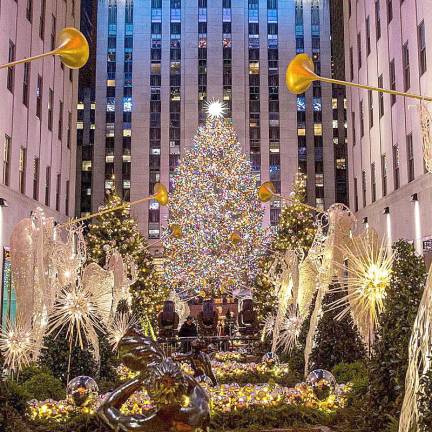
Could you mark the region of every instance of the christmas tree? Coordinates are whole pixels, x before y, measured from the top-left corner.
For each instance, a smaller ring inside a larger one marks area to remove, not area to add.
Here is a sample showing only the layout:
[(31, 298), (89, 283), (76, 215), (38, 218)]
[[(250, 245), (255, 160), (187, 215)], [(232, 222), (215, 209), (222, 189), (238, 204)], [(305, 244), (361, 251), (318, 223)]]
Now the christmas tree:
[(163, 302), (168, 296), (167, 290), (162, 287), (158, 280), (150, 253), (148, 251), (145, 239), (139, 231), (136, 222), (130, 215), (130, 208), (119, 196), (115, 191), (108, 195), (106, 204), (101, 210), (125, 205), (117, 210), (100, 215), (89, 227), (87, 238), (87, 246), (89, 259), (104, 267), (107, 253), (114, 248), (124, 257), (129, 256), (137, 266), (137, 281), (131, 286), (132, 302), (132, 311), (145, 327), (149, 319), (154, 323), (158, 312)]
[(391, 418), (399, 418), (405, 387), (405, 378), (408, 365), (408, 348), (413, 324), (416, 317), (426, 278), (426, 270), (422, 257), (417, 256), (413, 246), (404, 240), (400, 240), (393, 245), (394, 259), (390, 283), (384, 303), (384, 311), (379, 318), (379, 326), (375, 343), (372, 350), (373, 354), (369, 367), (369, 409), (368, 422), (371, 430), (385, 430)]
[(164, 273), (168, 284), (182, 293), (210, 295), (216, 295), (250, 289), (251, 284), (255, 277), (258, 258), (262, 251), (265, 236), (262, 226), (263, 212), (257, 194), (256, 181), (252, 173), (250, 163), (243, 152), (231, 123), (223, 118), (223, 105), (216, 101), (209, 104), (207, 121), (204, 126), (199, 128), (192, 146), (184, 156), (174, 178), (174, 189), (170, 197), (169, 228), (163, 237), (166, 259)]
[(323, 369), (330, 370), (339, 363), (352, 363), (356, 361), (365, 359), (366, 355), (365, 347), (356, 326), (353, 321), (351, 315), (347, 314), (341, 319), (336, 318), (340, 311), (331, 307), (335, 302), (344, 297), (345, 293), (337, 288), (328, 292), (323, 299), (323, 314), (319, 322), (315, 336), (313, 349), (311, 354), (309, 370), (318, 369)]
[(256, 279), (254, 297), (257, 307), (258, 314), (260, 319), (265, 318), (269, 313), (273, 313), (277, 300), (274, 283), (268, 273), (275, 259), (275, 255), (281, 254), (288, 250), (297, 250), (305, 257), (313, 242), (316, 230), (315, 219), (315, 212), (311, 209), (303, 205), (306, 198), (306, 177), (302, 174), (298, 172), (293, 184), (289, 202), (282, 210), (277, 228), (277, 233), (271, 247), (271, 252), (261, 260), (259, 273)]

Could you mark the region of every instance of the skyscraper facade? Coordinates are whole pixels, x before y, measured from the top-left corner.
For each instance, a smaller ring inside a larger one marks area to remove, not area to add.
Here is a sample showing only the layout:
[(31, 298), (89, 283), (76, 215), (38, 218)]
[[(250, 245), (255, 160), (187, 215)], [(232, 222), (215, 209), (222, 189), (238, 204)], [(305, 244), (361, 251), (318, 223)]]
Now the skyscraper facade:
[[(9, 240), (14, 226), (22, 219), (30, 216), (31, 211), (41, 206), (46, 214), (60, 221), (74, 214), (75, 167), (76, 161), (76, 105), (78, 72), (63, 66), (59, 58), (51, 56), (35, 61), (0, 70), (0, 259), (1, 303), (0, 316), (6, 317), (11, 313), (13, 303), (8, 255)], [(55, 48), (57, 34), (63, 27), (79, 27), (80, 15), (80, 1), (70, 0), (48, 1), (44, 0), (22, 1), (5, 0), (1, 2), (0, 15), (0, 64), (47, 52)]]
[[(172, 186), (172, 177), (182, 155), (191, 144), (196, 130), (205, 120), (205, 102), (215, 98), (223, 100), (228, 108), (226, 117), (232, 120), (244, 150), (249, 156), (258, 183), (271, 180), (281, 194), (288, 194), (296, 172), (300, 170), (308, 175), (308, 202), (322, 208), (332, 204), (336, 199), (335, 129), (339, 127), (339, 116), (335, 121), (332, 106), (332, 87), (318, 82), (305, 94), (297, 96), (289, 93), (285, 85), (285, 71), (289, 62), (297, 53), (306, 52), (312, 57), (319, 72), (331, 76), (330, 8), (328, 0), (211, 0), (143, 0), (135, 3), (131, 0), (100, 0), (98, 7), (96, 82), (95, 140), (91, 160), (81, 162), (91, 169), (91, 192), (92, 211), (103, 203), (106, 192), (114, 187), (126, 199), (135, 200), (152, 193), (156, 181)], [(133, 208), (133, 213), (145, 235), (157, 246), (168, 211), (152, 201)], [(277, 200), (266, 207), (265, 224), (277, 224), (281, 203)]]
[[(351, 202), (359, 220), (379, 230), (389, 243), (402, 238), (412, 241), (415, 245), (417, 252), (430, 255), (432, 234), (430, 219), (432, 208), (431, 190), (432, 176), (426, 172), (423, 158), (422, 139), (418, 108), (419, 100), (347, 87), (348, 106), (350, 187)], [(428, 13), (428, 3), (420, 0), (393, 1), (389, 0), (353, 0), (344, 2), (346, 71), (348, 80), (390, 89), (432, 96), (432, 68), (427, 36), (432, 26), (432, 17)]]

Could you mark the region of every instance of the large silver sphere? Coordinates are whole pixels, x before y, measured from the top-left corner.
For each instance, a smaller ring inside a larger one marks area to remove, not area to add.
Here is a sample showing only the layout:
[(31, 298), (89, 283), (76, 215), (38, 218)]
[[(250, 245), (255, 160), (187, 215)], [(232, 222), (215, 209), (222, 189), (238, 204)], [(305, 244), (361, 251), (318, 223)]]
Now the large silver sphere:
[(329, 396), (335, 392), (336, 384), (336, 380), (330, 371), (322, 369), (317, 369), (311, 372), (310, 372), (306, 380), (307, 384), (311, 386), (316, 397), (321, 401), (326, 400)]
[(69, 381), (67, 388), (67, 396), (75, 405), (80, 407), (85, 406), (92, 402), (97, 396), (99, 391), (98, 386), (96, 382), (93, 378), (86, 376), (78, 376)]

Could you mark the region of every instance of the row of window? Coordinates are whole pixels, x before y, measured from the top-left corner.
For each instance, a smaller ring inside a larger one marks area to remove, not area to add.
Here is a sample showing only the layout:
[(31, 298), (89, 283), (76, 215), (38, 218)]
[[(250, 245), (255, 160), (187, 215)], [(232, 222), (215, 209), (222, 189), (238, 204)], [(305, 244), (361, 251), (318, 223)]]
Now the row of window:
[[(419, 72), (420, 76), (426, 72), (427, 68), (426, 46), (425, 29), (424, 20), (417, 26), (417, 44), (419, 68)], [(404, 91), (408, 90), (410, 86), (410, 61), (408, 41), (402, 45), (403, 80), (404, 84)], [(366, 57), (370, 55), (371, 47), (370, 16), (366, 18), (365, 28), (366, 36)], [(358, 70), (362, 67), (363, 58), (362, 49), (362, 40), (361, 31), (357, 35), (357, 56)], [(379, 1), (374, 2), (376, 6), (375, 8), (376, 18), (375, 22), (376, 28), (376, 35), (377, 41), (381, 38), (381, 21), (379, 13)], [(353, 48), (352, 46), (350, 49), (350, 70), (351, 80), (354, 80), (354, 71)], [(390, 70), (390, 80), (392, 85), (392, 74)]]
[[(4, 140), (3, 169), (3, 176), (2, 181), (5, 186), (10, 186), (11, 168), (11, 161), (12, 139), (9, 135), (5, 135)], [(25, 194), (26, 190), (27, 153), (27, 149), (20, 146), (19, 153), (18, 180), (18, 188), (20, 193)], [(35, 156), (33, 163), (33, 185), (32, 196), (34, 200), (39, 200), (39, 188), (40, 166), (40, 159)], [(50, 206), (51, 166), (46, 166), (45, 185), (45, 197), (44, 201), (45, 205)], [(60, 212), (61, 182), (61, 173), (57, 174), (55, 210)], [(65, 212), (67, 216), (69, 213), (69, 180), (66, 181), (65, 202)]]
[[(407, 181), (410, 182), (415, 179), (415, 170), (414, 159), (413, 138), (412, 133), (407, 135), (406, 140)], [(394, 190), (400, 189), (400, 168), (399, 147), (395, 144), (392, 149), (392, 154)], [(387, 173), (387, 159), (386, 154), (382, 154), (380, 159), (381, 167), (382, 196), (384, 197), (388, 194)], [(371, 202), (374, 203), (377, 199), (376, 170), (376, 164), (374, 161), (371, 165), (370, 175), (371, 191)], [(364, 169), (361, 174), (362, 207), (367, 207), (367, 189), (366, 172)], [(354, 177), (354, 203), (355, 211), (359, 211), (358, 183), (358, 179)]]

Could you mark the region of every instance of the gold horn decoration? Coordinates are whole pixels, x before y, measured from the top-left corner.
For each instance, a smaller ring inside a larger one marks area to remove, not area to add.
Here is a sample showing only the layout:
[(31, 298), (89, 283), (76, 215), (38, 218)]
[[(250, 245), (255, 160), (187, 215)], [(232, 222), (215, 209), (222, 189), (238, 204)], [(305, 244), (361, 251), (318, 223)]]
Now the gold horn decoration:
[(308, 90), (313, 81), (320, 79), (314, 72), (314, 65), (312, 59), (305, 53), (296, 55), (290, 63), (287, 68), (286, 75), (286, 84), (289, 91), (295, 94), (299, 94), (303, 93)]
[(156, 183), (154, 188), (154, 192), (153, 199), (154, 199), (159, 202), (160, 205), (165, 206), (167, 205), (168, 201), (168, 192), (166, 187), (161, 183)]
[(182, 229), (180, 225), (178, 224), (172, 224), (169, 226), (172, 236), (176, 238), (181, 238), (182, 236)]
[(266, 181), (268, 182), (265, 182), (260, 186), (258, 190), (258, 194), (260, 201), (264, 203), (270, 201), (275, 194), (276, 192), (274, 185), (271, 181)]
[(307, 54), (303, 53), (295, 56), (289, 64), (286, 71), (286, 75), (285, 79), (288, 90), (295, 94), (301, 94), (308, 90), (313, 81), (320, 81), (343, 86), (347, 86), (384, 93), (416, 99), (428, 101), (432, 101), (432, 97), (424, 96), (416, 94), (387, 89), (361, 84), (328, 78), (317, 75), (314, 71), (314, 65), (312, 59)]
[(89, 56), (89, 48), (88, 43), (85, 37), (78, 29), (71, 27), (67, 27), (60, 31), (58, 38), (58, 45), (54, 50), (34, 56), (0, 65), (0, 69), (12, 67), (22, 63), (26, 63), (46, 57), (54, 55), (58, 55), (63, 63), (68, 67), (72, 69), (77, 69), (82, 67), (87, 63)]
[(229, 237), (230, 241), (234, 244), (238, 244), (242, 239), (242, 237), (239, 231), (236, 230), (232, 232)]
[(168, 201), (168, 192), (165, 186), (160, 183), (155, 183), (154, 194), (131, 202), (127, 202), (114, 207), (110, 207), (88, 215), (76, 219), (72, 219), (58, 226), (61, 228), (68, 226), (88, 220), (102, 215), (134, 206), (145, 202), (154, 199), (158, 201), (163, 206), (167, 205)]

